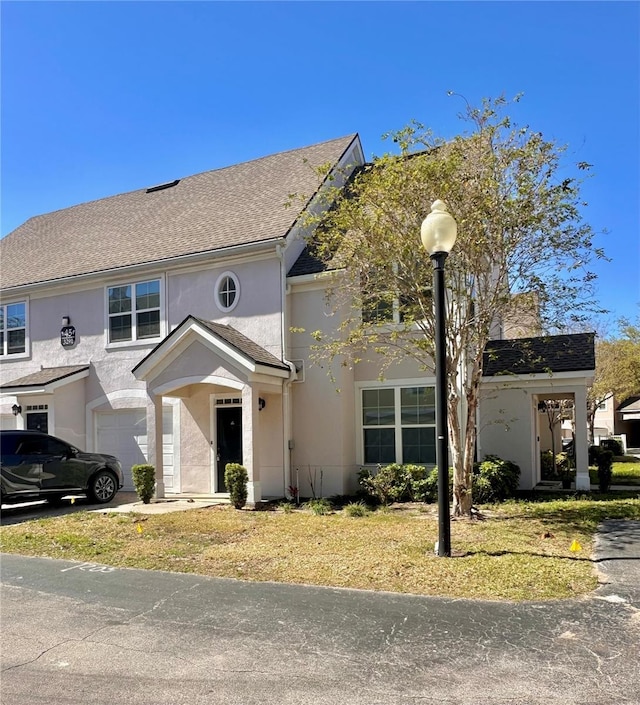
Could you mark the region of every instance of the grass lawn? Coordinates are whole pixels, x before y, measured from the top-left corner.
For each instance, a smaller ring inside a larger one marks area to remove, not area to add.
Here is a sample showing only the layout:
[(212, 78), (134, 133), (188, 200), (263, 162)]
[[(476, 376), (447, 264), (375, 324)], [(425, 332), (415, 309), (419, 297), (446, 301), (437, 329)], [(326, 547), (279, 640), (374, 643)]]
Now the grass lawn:
[[(640, 461), (630, 456), (626, 456), (630, 459), (623, 461), (614, 462), (612, 468), (612, 485), (621, 485), (640, 486)], [(598, 484), (597, 468), (590, 466), (590, 479), (592, 484)]]
[[(591, 556), (593, 531), (603, 518), (640, 518), (640, 498), (604, 498), (570, 499), (534, 502), (516, 502), (482, 508), (483, 519), (452, 521), (453, 559), (434, 557), (434, 543), (438, 537), (435, 505), (398, 505), (354, 518), (341, 511), (320, 517), (305, 510), (243, 511), (224, 506), (158, 515), (106, 514), (84, 511), (0, 527), (2, 551), (85, 561), (117, 566), (164, 570), (260, 581), (274, 581), (457, 597), (519, 600), (564, 598), (586, 593), (597, 587)], [(574, 539), (583, 547), (579, 552), (569, 550)]]

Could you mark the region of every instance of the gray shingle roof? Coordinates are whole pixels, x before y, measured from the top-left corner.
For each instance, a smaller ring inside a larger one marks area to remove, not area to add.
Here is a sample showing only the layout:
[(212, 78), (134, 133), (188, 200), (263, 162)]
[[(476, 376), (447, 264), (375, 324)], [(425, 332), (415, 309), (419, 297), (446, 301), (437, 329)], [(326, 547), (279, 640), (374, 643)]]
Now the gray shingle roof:
[(40, 387), (58, 381), (75, 374), (89, 369), (89, 365), (77, 365), (73, 366), (65, 366), (49, 368), (45, 368), (2, 385), (0, 389), (23, 387)]
[(287, 276), (291, 277), (324, 272), (329, 268), (327, 263), (323, 262), (320, 258), (312, 253), (309, 246), (305, 246), (303, 251), (287, 273)]
[(231, 326), (207, 321), (194, 317), (196, 321), (250, 359), (257, 363), (289, 371), (289, 367), (254, 341), (248, 338)]
[(594, 333), (575, 334), (490, 341), (487, 345), (483, 357), (483, 375), (488, 376), (517, 374), (526, 374), (577, 371), (593, 371), (595, 367)]
[(284, 237), (303, 209), (299, 204), (284, 208), (292, 193), (312, 195), (318, 188), (318, 178), (314, 168), (327, 163), (335, 164), (358, 135), (349, 136), (180, 179), (175, 185), (148, 193), (147, 188), (79, 205), (32, 218), (0, 241), (3, 288), (94, 272)]

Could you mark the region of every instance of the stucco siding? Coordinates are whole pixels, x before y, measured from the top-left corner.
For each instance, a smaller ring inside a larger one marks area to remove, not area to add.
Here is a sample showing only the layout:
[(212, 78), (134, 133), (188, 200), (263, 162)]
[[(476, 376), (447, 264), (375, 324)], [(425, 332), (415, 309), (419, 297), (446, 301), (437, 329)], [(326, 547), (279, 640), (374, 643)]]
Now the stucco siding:
[(210, 404), (212, 388), (208, 385), (202, 385), (195, 388), (192, 395), (183, 399), (180, 411), (180, 429), (181, 449), (180, 464), (181, 492), (186, 493), (208, 493), (213, 491), (211, 484), (212, 466)]
[(314, 492), (319, 493), (321, 483), (323, 495), (342, 494), (355, 489), (356, 477), (354, 431), (353, 371), (336, 363), (334, 367), (335, 382), (328, 376), (328, 364), (310, 364), (311, 331), (320, 329), (327, 330), (339, 324), (338, 316), (328, 316), (324, 303), (323, 290), (316, 288), (292, 292), (290, 299), (292, 325), (306, 328), (306, 333), (292, 333), (291, 338), (291, 358), (304, 360), (306, 381), (292, 385), (293, 421), (292, 482), (298, 482), (301, 494), (308, 496)]
[(85, 378), (56, 389), (53, 395), (53, 404), (56, 410), (55, 419), (55, 435), (81, 449), (85, 448), (86, 433), (85, 420)]
[[(277, 357), (282, 359), (281, 330), (281, 306), (280, 261), (275, 257), (271, 259), (262, 259), (242, 264), (236, 263), (199, 271), (172, 274), (167, 277), (168, 298), (170, 302), (169, 323), (172, 330), (189, 315), (230, 325), (263, 347)], [(226, 314), (216, 306), (216, 281), (225, 272), (231, 272), (237, 277), (240, 288), (238, 302), (234, 309)]]
[(534, 455), (534, 438), (531, 423), (534, 417), (532, 395), (521, 389), (504, 389), (491, 391), (484, 390), (481, 396), (479, 416), (479, 434), (478, 441), (479, 459), (481, 460), (487, 455), (494, 455), (517, 464), (521, 469), (520, 488), (529, 489), (535, 484), (533, 461)]

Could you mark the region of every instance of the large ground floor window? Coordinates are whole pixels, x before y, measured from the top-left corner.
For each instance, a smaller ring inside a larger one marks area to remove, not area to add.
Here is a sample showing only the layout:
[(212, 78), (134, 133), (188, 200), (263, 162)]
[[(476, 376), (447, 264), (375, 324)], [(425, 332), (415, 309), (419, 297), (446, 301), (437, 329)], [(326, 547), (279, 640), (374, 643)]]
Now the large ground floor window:
[(365, 464), (410, 463), (434, 465), (436, 461), (435, 450), (435, 387), (419, 386), (403, 386), (401, 387), (379, 387), (361, 390), (363, 458)]

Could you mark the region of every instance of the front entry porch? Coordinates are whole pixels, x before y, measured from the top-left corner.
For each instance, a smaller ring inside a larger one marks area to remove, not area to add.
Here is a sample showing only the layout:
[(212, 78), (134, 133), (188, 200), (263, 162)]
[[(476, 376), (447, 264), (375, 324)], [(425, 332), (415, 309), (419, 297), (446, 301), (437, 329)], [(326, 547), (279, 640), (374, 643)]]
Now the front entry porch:
[(294, 373), (289, 365), (281, 361), (231, 327), (202, 321), (190, 316), (133, 370), (136, 377), (147, 382), (147, 427), (149, 460), (156, 470), (156, 498), (164, 498), (161, 412), (163, 401), (168, 397), (178, 400), (180, 419), (179, 448), (179, 481), (173, 489), (174, 494), (225, 497), (224, 472), (227, 462), (238, 462), (245, 466), (249, 475), (248, 504), (258, 504), (264, 495), (282, 497), (289, 482), (286, 447), (288, 440), (285, 421), (288, 396), (284, 392)]

